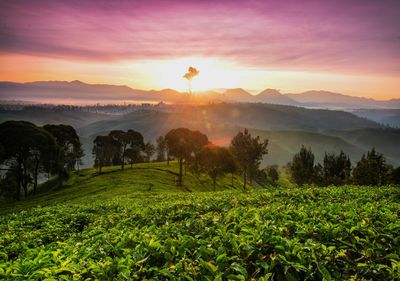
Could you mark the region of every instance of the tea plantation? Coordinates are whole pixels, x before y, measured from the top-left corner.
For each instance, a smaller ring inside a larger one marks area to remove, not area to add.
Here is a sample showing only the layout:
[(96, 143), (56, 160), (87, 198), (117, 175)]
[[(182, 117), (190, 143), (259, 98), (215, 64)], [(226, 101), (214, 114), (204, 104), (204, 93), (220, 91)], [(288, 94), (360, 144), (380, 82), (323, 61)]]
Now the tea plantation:
[(0, 209), (0, 280), (229, 280), (400, 280), (400, 188), (395, 186), (377, 187), (359, 187), (353, 186), (318, 188), (309, 187), (296, 188), (283, 184), (279, 187), (241, 191), (241, 180), (236, 178), (232, 187), (230, 175), (219, 179), (216, 192), (200, 192), (212, 190), (212, 183), (204, 176), (198, 176), (188, 173), (184, 178), (185, 185), (182, 189), (175, 186), (176, 165), (156, 164), (137, 165), (121, 173), (117, 167), (107, 169), (104, 175), (96, 176), (94, 170), (90, 169), (72, 176), (61, 190), (51, 190), (51, 182), (42, 185), (41, 194), (20, 203), (3, 205)]

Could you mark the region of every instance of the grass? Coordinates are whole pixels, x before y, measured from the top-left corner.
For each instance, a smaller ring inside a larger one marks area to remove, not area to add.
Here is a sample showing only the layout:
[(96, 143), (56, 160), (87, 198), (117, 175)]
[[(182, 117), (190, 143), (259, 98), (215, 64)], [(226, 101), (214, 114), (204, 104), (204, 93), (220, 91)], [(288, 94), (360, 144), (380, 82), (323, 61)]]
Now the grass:
[(351, 186), (318, 188), (310, 187), (299, 188), (286, 186), (286, 178), (281, 179), (281, 186), (261, 190), (253, 189), (242, 193), (240, 179), (236, 179), (232, 188), (230, 175), (218, 181), (217, 192), (200, 192), (213, 190), (211, 181), (204, 176), (197, 177), (189, 172), (184, 178), (185, 186), (179, 189), (174, 183), (177, 164), (154, 163), (137, 165), (123, 172), (117, 167), (105, 168), (105, 174), (97, 176), (92, 168), (73, 175), (62, 189), (45, 191), (30, 199), (2, 207), (0, 219), (0, 278), (6, 280), (262, 280), (370, 280), (400, 280), (400, 219), (400, 190), (397, 186), (374, 187), (361, 187)]
[[(108, 200), (116, 197), (130, 195), (134, 196), (163, 193), (207, 191), (213, 191), (212, 182), (208, 176), (204, 175), (198, 175), (188, 172), (184, 176), (184, 186), (178, 187), (175, 182), (178, 172), (178, 166), (176, 162), (171, 162), (169, 166), (164, 162), (152, 163), (135, 164), (132, 169), (129, 165), (125, 166), (125, 170), (123, 172), (120, 166), (107, 167), (103, 168), (103, 174), (99, 176), (95, 169), (85, 169), (78, 172), (73, 172), (68, 181), (64, 183), (63, 187), (59, 189), (54, 188), (56, 182), (53, 179), (39, 187), (39, 191), (36, 196), (27, 198), (21, 202), (16, 202), (0, 206), (0, 214), (24, 209), (36, 206), (44, 206), (68, 202), (72, 203), (82, 201), (100, 199)], [(231, 174), (218, 178), (216, 186), (217, 191), (233, 189), (237, 190), (241, 190), (243, 185), (242, 179), (235, 174), (232, 187), (232, 183)]]

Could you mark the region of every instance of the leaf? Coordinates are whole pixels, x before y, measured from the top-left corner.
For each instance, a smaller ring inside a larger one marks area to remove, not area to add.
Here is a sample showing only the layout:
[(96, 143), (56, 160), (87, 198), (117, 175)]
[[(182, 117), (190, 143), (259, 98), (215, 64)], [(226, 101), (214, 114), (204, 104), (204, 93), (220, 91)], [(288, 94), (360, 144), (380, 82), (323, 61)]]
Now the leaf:
[(327, 269), (326, 270), (325, 266), (321, 265), (318, 265), (318, 269), (324, 279), (328, 281), (332, 280), (331, 275)]
[(242, 266), (239, 264), (235, 262), (233, 264), (232, 262), (231, 268), (240, 273), (247, 279), (248, 274), (246, 269)]

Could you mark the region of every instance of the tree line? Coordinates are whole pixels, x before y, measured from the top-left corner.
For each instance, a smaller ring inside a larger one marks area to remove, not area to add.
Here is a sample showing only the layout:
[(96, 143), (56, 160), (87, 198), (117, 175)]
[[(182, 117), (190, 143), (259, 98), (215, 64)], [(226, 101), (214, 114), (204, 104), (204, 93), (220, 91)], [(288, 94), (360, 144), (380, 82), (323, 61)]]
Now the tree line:
[(311, 149), (302, 146), (299, 152), (293, 156), (292, 161), (287, 166), (291, 178), (297, 185), (316, 184), (321, 186), (351, 184), (362, 185), (371, 185), (378, 186), (388, 184), (400, 184), (400, 167), (394, 168), (386, 162), (386, 158), (380, 153), (373, 148), (365, 154), (363, 154), (360, 160), (353, 167), (349, 156), (342, 151), (338, 154), (326, 152), (322, 163), (315, 163), (315, 157)]
[[(247, 182), (274, 184), (279, 179), (278, 166), (270, 166), (264, 169), (259, 168), (264, 155), (268, 154), (268, 140), (250, 134), (247, 129), (239, 132), (232, 138), (229, 147), (223, 147), (213, 144), (205, 134), (186, 128), (176, 128), (157, 138), (155, 145), (149, 141), (145, 142), (142, 134), (134, 130), (113, 130), (108, 135), (95, 137), (93, 144), (94, 166), (100, 175), (104, 166), (120, 165), (123, 171), (126, 165), (151, 161), (168, 162), (173, 159), (177, 161), (179, 169), (175, 183), (180, 186), (184, 184), (184, 177), (187, 169), (194, 173), (203, 173), (209, 175), (215, 190), (218, 177), (231, 173), (233, 182), (234, 174), (240, 174), (243, 178), (243, 189), (246, 190)], [(0, 186), (0, 196), (19, 200), (32, 194), (36, 194), (40, 179), (54, 177), (57, 187), (61, 187), (71, 171), (78, 170), (84, 155), (78, 134), (73, 127), (66, 125), (51, 125), (37, 126), (27, 121), (8, 121), (0, 124), (0, 167), (1, 171)], [(349, 156), (342, 152), (335, 154), (326, 153), (322, 163), (315, 163), (315, 157), (311, 149), (303, 146), (287, 166), (291, 178), (297, 185), (314, 184), (323, 186), (349, 184), (369, 185), (400, 184), (400, 167), (394, 168), (386, 163), (385, 157), (374, 149), (365, 153), (353, 168)]]
[(20, 200), (22, 196), (21, 191), (23, 191), (23, 196), (27, 197), (31, 194), (36, 194), (38, 185), (38, 181), (41, 176), (56, 176), (57, 186), (60, 187), (65, 180), (68, 179), (70, 170), (78, 169), (82, 163), (81, 159), (84, 155), (78, 135), (73, 127), (66, 125), (46, 125), (41, 127), (25, 121), (6, 121), (0, 125), (0, 166), (3, 173), (0, 183), (0, 188), (1, 196)]
[(184, 170), (188, 169), (195, 173), (206, 173), (212, 181), (215, 190), (217, 178), (222, 175), (229, 173), (233, 174), (239, 172), (243, 174), (243, 188), (246, 189), (247, 182), (252, 180), (258, 174), (260, 164), (263, 157), (268, 152), (267, 148), (268, 140), (261, 140), (259, 136), (253, 137), (247, 129), (237, 134), (232, 140), (229, 147), (221, 147), (211, 143), (206, 135), (198, 131), (193, 131), (187, 128), (177, 128), (171, 130), (163, 136), (158, 136), (156, 147), (149, 142), (145, 144), (141, 133), (132, 130), (124, 131), (112, 131), (106, 136), (99, 136), (94, 140), (93, 155), (95, 159), (95, 166), (101, 174), (103, 166), (120, 165), (123, 171), (125, 163), (137, 163), (151, 160), (152, 155), (157, 152), (156, 161), (170, 161), (170, 159), (177, 159), (179, 170), (176, 183), (179, 186), (183, 184)]

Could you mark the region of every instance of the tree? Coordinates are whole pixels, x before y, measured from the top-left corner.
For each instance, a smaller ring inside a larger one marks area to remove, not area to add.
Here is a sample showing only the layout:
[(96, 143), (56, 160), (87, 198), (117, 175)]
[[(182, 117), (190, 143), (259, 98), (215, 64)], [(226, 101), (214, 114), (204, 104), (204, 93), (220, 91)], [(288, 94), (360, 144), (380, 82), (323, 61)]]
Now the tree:
[[(171, 130), (166, 134), (165, 139), (167, 143), (168, 150), (170, 154), (178, 159), (179, 165), (178, 185), (182, 185), (182, 173), (183, 161), (188, 159), (192, 153), (195, 153), (199, 147), (203, 144), (203, 146), (207, 144), (208, 140), (207, 136), (199, 132), (198, 131), (194, 132), (186, 128), (178, 128)], [(196, 137), (200, 139), (195, 141)]]
[(81, 143), (78, 134), (72, 126), (66, 125), (60, 124), (62, 125), (47, 125), (43, 126), (44, 129), (53, 135), (55, 139), (58, 146), (58, 151), (57, 151), (55, 160), (53, 164), (50, 168), (51, 170), (55, 171), (58, 176), (58, 186), (61, 187), (63, 181), (69, 177), (69, 170), (74, 170), (76, 165), (80, 163), (83, 156), (84, 155)]
[(113, 159), (116, 155), (120, 155), (120, 143), (110, 136), (97, 136), (94, 141), (93, 152), (92, 150), (93, 155), (95, 158), (95, 165), (98, 169), (100, 175), (102, 171), (102, 167), (111, 165)]
[(4, 149), (3, 145), (0, 143), (0, 165), (2, 163), (4, 159), (3, 160), (5, 152)]
[(213, 186), (214, 192), (216, 189), (216, 181), (218, 176), (222, 175), (231, 171), (231, 163), (233, 162), (233, 158), (230, 152), (227, 148), (217, 146), (209, 145), (203, 148), (198, 154), (198, 163), (201, 171), (207, 173), (210, 178), (211, 178), (213, 182)]
[(39, 166), (53, 158), (58, 147), (53, 136), (45, 130), (29, 122), (23, 121), (8, 121), (0, 124), (0, 142), (4, 149), (4, 160), (8, 161), (8, 167), (15, 170), (15, 177), (17, 190), (16, 195), (17, 200), (20, 200), (21, 196), (21, 187), (24, 191), (25, 198), (28, 196), (28, 186), (32, 179), (34, 182), (34, 192), (36, 192), (38, 172), (39, 172)]
[(268, 182), (273, 185), (277, 185), (276, 184), (279, 179), (278, 165), (277, 167), (277, 165), (266, 166), (265, 170), (267, 177)]
[(147, 142), (144, 146), (144, 147), (143, 151), (145, 156), (145, 160), (146, 162), (150, 162), (152, 156), (154, 155), (155, 151), (155, 147), (151, 142)]
[(121, 153), (120, 157), (121, 161), (121, 169), (124, 170), (125, 158), (126, 149), (130, 143), (130, 139), (128, 133), (121, 130), (114, 130), (110, 132), (109, 135), (111, 137), (119, 144)]
[(142, 156), (141, 155), (141, 151), (142, 151), (139, 146), (134, 146), (132, 147), (127, 149), (126, 152), (126, 156), (129, 161), (132, 169), (134, 163), (138, 163), (143, 162)]
[(392, 170), (390, 177), (390, 182), (394, 184), (400, 184), (400, 166)]
[(375, 148), (372, 148), (372, 150), (367, 152), (367, 155), (364, 154), (361, 159), (357, 162), (356, 166), (353, 171), (353, 179), (355, 184), (362, 185), (383, 185), (387, 183), (389, 179), (390, 171), (390, 167), (386, 164), (386, 160), (382, 154), (376, 152)]
[(126, 155), (126, 150), (135, 146), (137, 146), (141, 148), (144, 146), (142, 134), (138, 132), (133, 130), (129, 130), (125, 132), (121, 130), (114, 130), (109, 133), (110, 138), (111, 137), (119, 144), (120, 148), (120, 153), (119, 155), (115, 155), (116, 158), (112, 159), (114, 163), (119, 162), (121, 163), (121, 169), (124, 170), (125, 161)]
[(195, 68), (191, 66), (188, 68), (188, 72), (183, 75), (183, 77), (187, 79), (189, 84), (189, 94), (192, 94), (192, 79), (198, 75), (199, 75), (199, 71)]
[(291, 176), (293, 180), (296, 184), (301, 185), (312, 183), (315, 176), (314, 165), (314, 160), (315, 158), (311, 148), (307, 149), (303, 146), (302, 146), (299, 153), (295, 154), (292, 161), (288, 165), (289, 171)]
[(259, 136), (254, 137), (253, 138), (246, 128), (244, 132), (240, 132), (231, 140), (230, 150), (239, 167), (243, 173), (243, 189), (246, 190), (246, 186), (248, 175), (254, 175), (258, 169), (262, 159), (264, 155), (268, 153), (267, 147), (268, 145), (268, 139), (261, 140)]
[(167, 144), (165, 139), (164, 136), (159, 136), (156, 141), (157, 145), (156, 144), (157, 160), (159, 162), (163, 162), (165, 161), (165, 157), (167, 150)]
[(351, 162), (349, 157), (342, 150), (339, 155), (325, 153), (323, 164), (323, 181), (325, 185), (338, 185), (343, 184), (348, 181), (351, 175)]

